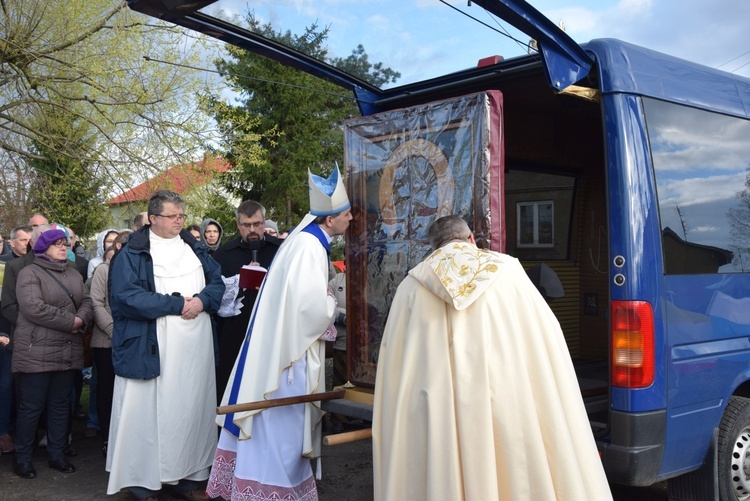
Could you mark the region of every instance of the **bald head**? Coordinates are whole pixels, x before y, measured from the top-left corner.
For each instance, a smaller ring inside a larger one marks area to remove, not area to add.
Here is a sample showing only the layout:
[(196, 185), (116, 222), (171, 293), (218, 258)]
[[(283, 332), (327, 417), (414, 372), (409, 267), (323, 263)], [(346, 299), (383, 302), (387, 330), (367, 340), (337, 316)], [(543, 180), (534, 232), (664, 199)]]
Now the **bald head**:
[(34, 228), (45, 224), (49, 224), (48, 220), (45, 216), (40, 213), (34, 213), (29, 220), (28, 225)]
[(432, 249), (436, 250), (448, 243), (452, 241), (464, 241), (473, 242), (472, 233), (468, 225), (460, 216), (452, 215), (442, 217), (434, 221), (428, 229), (427, 234), (429, 244)]

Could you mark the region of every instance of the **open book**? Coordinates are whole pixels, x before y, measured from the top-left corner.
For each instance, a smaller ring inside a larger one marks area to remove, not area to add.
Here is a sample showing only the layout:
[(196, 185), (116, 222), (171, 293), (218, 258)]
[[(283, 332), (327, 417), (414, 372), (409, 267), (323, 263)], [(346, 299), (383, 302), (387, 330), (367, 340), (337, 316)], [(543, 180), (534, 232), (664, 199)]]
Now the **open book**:
[(267, 272), (266, 268), (260, 266), (246, 265), (240, 269), (240, 276), (239, 287), (247, 289), (255, 289), (259, 288)]

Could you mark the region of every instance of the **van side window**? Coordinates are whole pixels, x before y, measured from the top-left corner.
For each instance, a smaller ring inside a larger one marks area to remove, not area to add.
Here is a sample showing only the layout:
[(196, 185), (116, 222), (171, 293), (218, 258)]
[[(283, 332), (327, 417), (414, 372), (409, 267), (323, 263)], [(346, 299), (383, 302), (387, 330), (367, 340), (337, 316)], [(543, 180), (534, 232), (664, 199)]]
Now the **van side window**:
[(643, 101), (655, 174), (659, 204), (665, 273), (670, 275), (681, 274), (730, 273), (750, 271), (750, 140), (750, 121), (644, 97)]

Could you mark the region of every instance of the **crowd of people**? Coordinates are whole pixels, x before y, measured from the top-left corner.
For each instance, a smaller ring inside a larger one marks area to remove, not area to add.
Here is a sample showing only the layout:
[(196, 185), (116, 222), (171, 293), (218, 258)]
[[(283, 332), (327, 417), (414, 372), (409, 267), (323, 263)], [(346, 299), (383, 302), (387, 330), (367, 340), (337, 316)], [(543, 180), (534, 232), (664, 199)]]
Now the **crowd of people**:
[[(276, 307), (265, 303), (254, 309), (261, 288), (240, 288), (240, 271), (249, 264), (269, 270), (286, 236), (258, 202), (247, 200), (236, 208), (237, 238), (222, 243), (224, 231), (218, 220), (207, 218), (199, 225), (185, 226), (184, 202), (177, 193), (161, 189), (150, 198), (147, 211), (134, 217), (132, 229), (105, 228), (96, 235), (96, 253), (88, 252), (68, 226), (50, 222), (41, 214), (33, 214), (28, 223), (11, 229), (7, 243), (0, 238), (2, 281), (0, 334), (0, 446), (2, 453), (15, 453), (15, 473), (24, 480), (38, 476), (31, 458), (38, 443), (46, 445), (49, 467), (68, 474), (77, 471), (70, 458), (76, 455), (71, 432), (73, 418), (88, 419), (87, 436), (100, 435), (109, 478), (108, 494), (127, 489), (135, 499), (156, 499), (164, 488), (180, 499), (205, 499), (209, 470), (222, 471), (214, 463), (225, 465), (222, 453), (217, 453), (216, 404), (233, 395), (226, 385), (240, 385), (251, 369), (232, 370), (239, 354), (249, 343), (248, 325), (256, 324), (253, 339), (260, 339), (258, 322), (250, 320), (252, 312)], [(304, 255), (303, 270), (315, 263), (322, 281), (313, 287), (327, 305), (318, 313), (319, 321), (308, 326), (319, 337), (332, 332), (334, 299), (328, 295), (330, 238), (342, 234), (351, 218), (346, 194), (340, 181), (336, 184), (339, 207), (335, 214), (320, 208), (296, 227), (304, 234), (289, 236), (289, 248), (295, 253), (287, 265), (278, 265), (279, 272), (268, 275), (283, 280), (265, 297), (292, 295), (300, 305), (311, 298), (284, 282), (282, 271)], [(88, 415), (79, 406), (84, 368), (91, 365)], [(318, 349), (310, 351), (316, 380), (323, 376), (320, 366), (324, 351)], [(296, 364), (304, 371), (290, 391), (305, 391), (305, 361)], [(324, 178), (309, 177), (322, 185), (320, 200), (331, 200)], [(282, 367), (287, 362), (282, 356), (275, 364)], [(288, 336), (297, 336), (287, 325)]]
[[(0, 452), (15, 453), (15, 473), (26, 480), (37, 477), (32, 454), (40, 438), (45, 442), (49, 467), (63, 473), (74, 473), (71, 422), (77, 414), (86, 344), (90, 345), (92, 371), (88, 426), (101, 436), (110, 496), (126, 489), (134, 499), (156, 501), (165, 490), (178, 499), (317, 499), (315, 474), (320, 475), (322, 408), (311, 396), (325, 391), (325, 341), (335, 342), (334, 365), (345, 366), (346, 281), (335, 273), (330, 257), (332, 239), (345, 233), (353, 217), (348, 196), (337, 168), (327, 179), (308, 173), (310, 211), (288, 235), (281, 233), (260, 203), (247, 199), (235, 209), (238, 236), (223, 244), (224, 229), (215, 218), (185, 227), (185, 203), (178, 193), (161, 189), (150, 197), (147, 211), (135, 217), (132, 230), (105, 229), (97, 234), (96, 255), (88, 254), (71, 229), (37, 214), (9, 233), (10, 252), (2, 254), (4, 272), (0, 302)], [(374, 489), (375, 499), (611, 499), (560, 325), (515, 258), (476, 247), (469, 225), (456, 215), (436, 219), (427, 231), (432, 253), (411, 271), (399, 287), (386, 323), (378, 364), (373, 419)], [(260, 286), (249, 286), (243, 277), (248, 267), (266, 272)], [(300, 397), (304, 403), (276, 407), (264, 401)]]

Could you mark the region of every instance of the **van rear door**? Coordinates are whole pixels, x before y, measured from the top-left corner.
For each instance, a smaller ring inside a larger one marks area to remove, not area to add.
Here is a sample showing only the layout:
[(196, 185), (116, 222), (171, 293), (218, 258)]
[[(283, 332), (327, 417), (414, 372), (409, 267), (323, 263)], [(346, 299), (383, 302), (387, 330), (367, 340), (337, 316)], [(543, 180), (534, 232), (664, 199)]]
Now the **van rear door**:
[[(423, 83), (434, 80), (430, 78), (422, 82), (413, 82), (408, 85), (391, 89), (378, 88), (321, 60), (309, 56), (280, 43), (262, 36), (238, 25), (223, 20), (206, 13), (219, 9), (222, 2), (214, 0), (128, 0), (129, 8), (199, 32), (264, 56), (332, 82), (353, 92), (358, 100), (362, 114), (369, 114), (387, 109), (387, 102), (403, 96), (405, 92), (414, 92), (414, 86), (424, 87)], [(528, 3), (522, 0), (481, 0), (468, 3), (482, 8), (489, 14), (498, 16), (536, 41), (549, 85), (558, 90), (562, 90), (587, 76), (593, 63), (591, 57), (568, 35)], [(464, 72), (455, 72), (440, 79), (446, 82), (463, 78)], [(387, 17), (389, 10), (387, 2), (382, 8), (382, 15)], [(464, 34), (447, 32), (445, 38), (460, 36)], [(489, 64), (482, 72), (490, 73), (494, 70)], [(477, 75), (477, 71), (471, 71), (472, 77)], [(388, 66), (390, 61), (384, 60), (384, 65)], [(289, 16), (293, 16), (296, 12), (290, 11)], [(335, 25), (330, 30), (335, 33)]]

